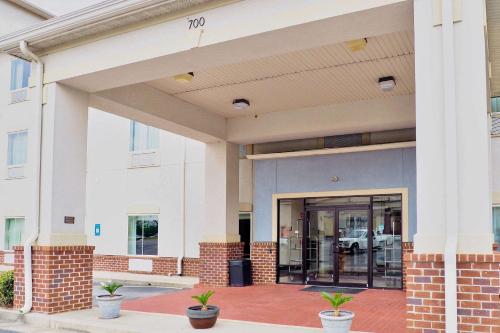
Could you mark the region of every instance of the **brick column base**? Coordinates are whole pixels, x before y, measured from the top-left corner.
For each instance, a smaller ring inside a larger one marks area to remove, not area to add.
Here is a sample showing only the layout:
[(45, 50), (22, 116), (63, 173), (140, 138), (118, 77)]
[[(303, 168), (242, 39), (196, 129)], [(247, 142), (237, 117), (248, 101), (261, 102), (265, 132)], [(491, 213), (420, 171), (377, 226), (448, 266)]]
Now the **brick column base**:
[(229, 286), (229, 266), (228, 261), (243, 258), (243, 247), (244, 243), (239, 242), (229, 243), (210, 243), (202, 242), (200, 245), (200, 260), (201, 264), (200, 275), (200, 285), (219, 287)]
[[(33, 299), (33, 311), (44, 313), (56, 313), (75, 310), (88, 309), (92, 307), (93, 254), (94, 246), (32, 246)], [(15, 281), (14, 292), (14, 308), (19, 309), (24, 305), (24, 253), (22, 245), (14, 248), (15, 254), (14, 277)]]
[[(408, 254), (412, 254), (414, 250), (413, 242), (403, 242), (402, 245), (402, 251), (403, 257)], [(402, 286), (403, 290), (406, 290), (406, 282), (407, 270), (407, 266), (406, 261), (403, 261), (402, 281)]]
[[(458, 332), (500, 332), (500, 253), (487, 255), (471, 254), (461, 254), (457, 256), (457, 282)], [(409, 254), (404, 257), (407, 267), (407, 332), (415, 332), (422, 333), (426, 332), (445, 333), (445, 284), (443, 254)]]
[(252, 275), (254, 285), (255, 284), (276, 284), (276, 275), (277, 253), (277, 242), (252, 242), (251, 247)]

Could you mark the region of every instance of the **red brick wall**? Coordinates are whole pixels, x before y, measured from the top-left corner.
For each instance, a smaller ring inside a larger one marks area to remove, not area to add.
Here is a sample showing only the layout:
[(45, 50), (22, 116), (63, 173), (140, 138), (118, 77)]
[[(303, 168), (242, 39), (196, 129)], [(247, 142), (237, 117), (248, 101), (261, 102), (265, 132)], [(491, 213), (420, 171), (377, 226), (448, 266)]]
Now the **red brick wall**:
[[(177, 274), (177, 257), (163, 257), (141, 256), (130, 256), (106, 255), (96, 254), (94, 257), (94, 270), (99, 271), (124, 272), (134, 272), (143, 274), (166, 275), (173, 275)], [(153, 272), (142, 272), (130, 271), (128, 268), (129, 259), (148, 259), (153, 261)], [(188, 276), (198, 276), (200, 268), (199, 259), (197, 258), (183, 258), (183, 275)]]
[[(461, 254), (457, 256), (457, 298), (459, 332), (500, 332), (500, 253), (488, 255)], [(408, 267), (407, 286), (407, 331), (421, 333), (428, 332), (445, 333), (445, 296), (444, 289), (445, 285), (443, 256), (439, 254), (410, 254), (405, 256)]]
[(97, 271), (123, 272), (128, 272), (128, 257), (124, 256), (110, 255), (106, 255), (94, 254), (93, 261), (93, 269)]
[[(92, 290), (93, 246), (33, 246), (32, 251), (33, 295), (33, 312), (53, 313), (92, 308)], [(15, 278), (14, 295), (14, 308), (21, 308), (24, 304), (24, 261), (23, 247), (19, 246), (15, 248), (15, 257), (14, 274)]]
[(201, 265), (201, 260), (198, 258), (185, 258), (187, 257), (183, 258), (183, 275), (185, 276), (189, 276), (198, 277), (200, 273)]
[[(412, 254), (414, 249), (413, 242), (403, 242), (402, 245), (402, 249), (403, 257), (408, 254)], [(406, 261), (403, 261), (402, 281), (402, 284), (403, 290), (406, 290), (406, 284), (407, 266)]]
[(200, 285), (215, 286), (229, 286), (229, 267), (228, 260), (233, 260), (243, 258), (243, 243), (238, 242), (230, 243), (208, 243), (202, 242), (200, 245), (200, 258), (201, 262), (200, 281)]
[(252, 276), (254, 284), (276, 284), (276, 274), (277, 252), (277, 242), (253, 242), (251, 246)]

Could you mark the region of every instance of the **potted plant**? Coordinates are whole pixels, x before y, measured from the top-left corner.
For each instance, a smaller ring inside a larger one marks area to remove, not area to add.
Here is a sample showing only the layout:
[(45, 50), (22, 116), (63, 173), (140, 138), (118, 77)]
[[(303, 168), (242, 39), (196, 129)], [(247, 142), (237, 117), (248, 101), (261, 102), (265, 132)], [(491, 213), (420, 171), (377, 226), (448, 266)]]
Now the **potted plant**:
[(196, 296), (192, 296), (192, 298), (198, 301), (201, 305), (192, 306), (187, 309), (187, 315), (189, 319), (191, 326), (196, 329), (206, 329), (210, 328), (214, 326), (217, 320), (219, 313), (219, 308), (215, 306), (208, 305), (208, 300), (215, 292), (210, 290), (205, 293)]
[(97, 296), (97, 300), (100, 311), (100, 318), (105, 319), (111, 319), (119, 317), (120, 313), (121, 304), (125, 296), (116, 294), (116, 291), (124, 285), (120, 284), (112, 281), (108, 283), (101, 283), (101, 288), (109, 293), (106, 295), (101, 295)]
[(331, 305), (334, 310), (327, 310), (319, 312), (319, 316), (321, 319), (322, 325), (325, 333), (349, 333), (354, 315), (351, 311), (340, 310), (340, 307), (344, 304), (352, 300), (352, 297), (346, 297), (341, 293), (329, 294), (325, 292), (320, 293), (324, 299), (328, 301)]

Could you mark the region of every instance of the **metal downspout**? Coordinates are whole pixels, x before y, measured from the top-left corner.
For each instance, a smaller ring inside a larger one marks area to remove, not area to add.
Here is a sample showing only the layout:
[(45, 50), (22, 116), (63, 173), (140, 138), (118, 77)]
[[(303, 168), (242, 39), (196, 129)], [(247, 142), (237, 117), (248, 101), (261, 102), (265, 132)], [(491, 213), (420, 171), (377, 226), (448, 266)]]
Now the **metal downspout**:
[(185, 242), (186, 234), (186, 199), (186, 158), (187, 140), (188, 139), (184, 138), (183, 153), (182, 175), (181, 198), (181, 239), (180, 254), (177, 261), (177, 275), (183, 275), (183, 267), (182, 263), (185, 256), (185, 251), (186, 245), (185, 247), (186, 240)]
[(33, 219), (35, 222), (35, 228), (32, 234), (28, 237), (24, 243), (24, 280), (25, 286), (24, 305), (19, 311), (24, 314), (29, 312), (32, 308), (32, 254), (31, 247), (38, 238), (40, 226), (40, 209), (41, 179), (41, 151), (42, 147), (43, 105), (43, 85), (44, 65), (40, 58), (30, 50), (26, 41), (20, 41), (20, 49), (25, 57), (37, 63), (38, 74), (36, 84), (36, 100), (35, 119), (36, 123), (33, 129), (33, 136), (37, 142), (33, 146), (35, 151), (33, 167), (34, 171), (34, 199), (35, 205), (33, 215)]
[(445, 279), (445, 301), (446, 333), (457, 333), (457, 264), (456, 260), (457, 252), (458, 220), (459, 222), (458, 209), (458, 156), (457, 127), (455, 73), (453, 0), (442, 0), (442, 31), (444, 100), (445, 132), (445, 163), (446, 223), (446, 239), (444, 259)]

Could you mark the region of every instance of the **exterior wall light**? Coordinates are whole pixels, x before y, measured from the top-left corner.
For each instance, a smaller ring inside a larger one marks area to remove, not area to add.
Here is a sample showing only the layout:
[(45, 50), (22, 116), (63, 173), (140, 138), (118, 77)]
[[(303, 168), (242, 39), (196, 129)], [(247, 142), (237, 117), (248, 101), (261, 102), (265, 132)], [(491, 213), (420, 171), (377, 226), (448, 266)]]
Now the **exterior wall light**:
[(385, 92), (392, 91), (394, 88), (396, 84), (396, 82), (393, 76), (388, 76), (386, 77), (382, 77), (378, 79), (378, 82), (381, 90)]
[(338, 182), (339, 181), (339, 177), (338, 176), (334, 176), (329, 179), (333, 182)]
[(353, 40), (346, 42), (346, 46), (353, 52), (356, 52), (361, 51), (365, 49), (368, 42), (367, 38), (363, 38), (359, 39)]
[(233, 103), (233, 108), (237, 110), (243, 110), (247, 109), (250, 105), (249, 101), (246, 99), (234, 99), (232, 105)]
[(192, 72), (187, 72), (189, 73), (185, 73), (176, 75), (173, 77), (176, 82), (185, 83), (191, 82), (194, 77), (194, 73)]

